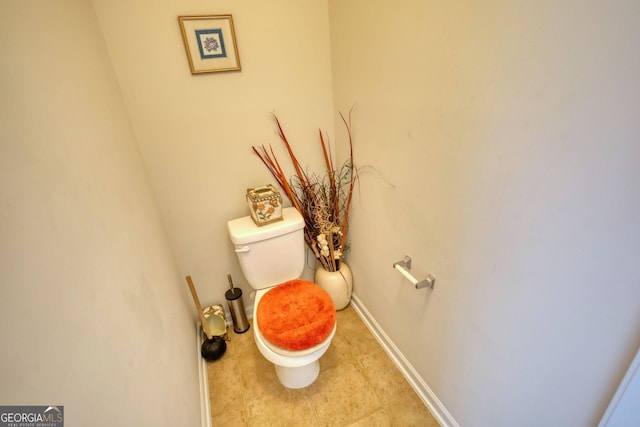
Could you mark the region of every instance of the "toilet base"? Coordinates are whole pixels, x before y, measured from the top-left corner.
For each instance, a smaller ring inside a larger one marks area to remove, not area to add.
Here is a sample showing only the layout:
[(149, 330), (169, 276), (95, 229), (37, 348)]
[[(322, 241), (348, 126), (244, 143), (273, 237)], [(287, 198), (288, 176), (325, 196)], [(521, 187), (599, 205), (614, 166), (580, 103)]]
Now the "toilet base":
[(316, 361), (304, 366), (292, 368), (275, 365), (277, 376), (283, 386), (292, 389), (298, 389), (306, 387), (312, 384), (317, 379), (320, 369), (319, 362), (317, 359)]

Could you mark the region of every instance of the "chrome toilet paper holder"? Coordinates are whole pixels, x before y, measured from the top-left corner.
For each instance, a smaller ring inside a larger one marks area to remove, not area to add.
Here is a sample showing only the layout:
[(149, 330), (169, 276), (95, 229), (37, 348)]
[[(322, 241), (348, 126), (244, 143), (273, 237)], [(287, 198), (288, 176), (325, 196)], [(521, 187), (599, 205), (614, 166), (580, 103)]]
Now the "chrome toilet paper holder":
[(435, 282), (436, 278), (432, 274), (428, 274), (424, 280), (419, 280), (414, 277), (410, 272), (412, 260), (410, 256), (405, 256), (403, 259), (397, 262), (393, 263), (393, 268), (400, 272), (404, 277), (414, 285), (416, 289), (421, 289), (427, 287), (434, 290)]

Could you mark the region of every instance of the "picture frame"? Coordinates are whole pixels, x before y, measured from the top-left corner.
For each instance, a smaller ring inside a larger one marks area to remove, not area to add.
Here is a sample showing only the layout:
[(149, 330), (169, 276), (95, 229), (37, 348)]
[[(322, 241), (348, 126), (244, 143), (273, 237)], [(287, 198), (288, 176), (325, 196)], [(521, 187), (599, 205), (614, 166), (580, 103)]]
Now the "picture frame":
[(192, 74), (232, 71), (240, 71), (241, 67), (235, 35), (232, 15), (223, 15), (179, 16), (178, 18)]

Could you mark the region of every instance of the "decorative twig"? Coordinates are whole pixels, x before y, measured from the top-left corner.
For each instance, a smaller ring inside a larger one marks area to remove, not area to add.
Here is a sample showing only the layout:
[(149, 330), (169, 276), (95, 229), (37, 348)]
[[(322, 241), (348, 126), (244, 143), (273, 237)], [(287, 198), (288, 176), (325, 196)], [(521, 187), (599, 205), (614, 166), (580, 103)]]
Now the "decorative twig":
[[(295, 155), (278, 118), (274, 115), (277, 127), (277, 133), (286, 148), (290, 160), (296, 173), (288, 180), (271, 146), (252, 147), (254, 152), (267, 168), (293, 205), (303, 217), (305, 222), (305, 241), (324, 268), (329, 271), (336, 271), (345, 249), (349, 215), (355, 181), (357, 180), (357, 171), (353, 163), (353, 142), (350, 125), (350, 112), (348, 121), (341, 112), (341, 118), (347, 129), (350, 150), (349, 157), (343, 164), (338, 173), (334, 167), (330, 145), (326, 142), (321, 130), (319, 130), (319, 138), (325, 163), (325, 176), (306, 173)], [(320, 246), (319, 235), (321, 239), (324, 250)]]

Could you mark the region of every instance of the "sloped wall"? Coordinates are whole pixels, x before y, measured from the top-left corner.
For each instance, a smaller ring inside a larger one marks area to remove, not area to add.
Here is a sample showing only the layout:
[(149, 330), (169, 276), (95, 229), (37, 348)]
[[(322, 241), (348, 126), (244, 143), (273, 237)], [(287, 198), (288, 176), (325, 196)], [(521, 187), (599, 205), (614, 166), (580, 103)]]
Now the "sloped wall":
[[(528, 3), (396, 1), (329, 1), (335, 109), (347, 109), (355, 103), (353, 126), (357, 164), (374, 166), (360, 172), (361, 189), (352, 216), (350, 263), (357, 295), (461, 426), (595, 426), (640, 343), (640, 274), (635, 266), (640, 247), (640, 201), (636, 195), (640, 176), (640, 102), (640, 52), (638, 48), (640, 7), (636, 1)], [(413, 272), (419, 277), (431, 272), (437, 277), (435, 291), (417, 291), (390, 266), (407, 254), (413, 256)]]
[(197, 358), (193, 310), (161, 224), (133, 132), (91, 3), (83, 0), (63, 0), (52, 2), (28, 1), (0, 3), (0, 63), (0, 319), (0, 340), (2, 344), (0, 402), (4, 405), (64, 405), (67, 424), (101, 426), (125, 425), (192, 426), (200, 424)]

